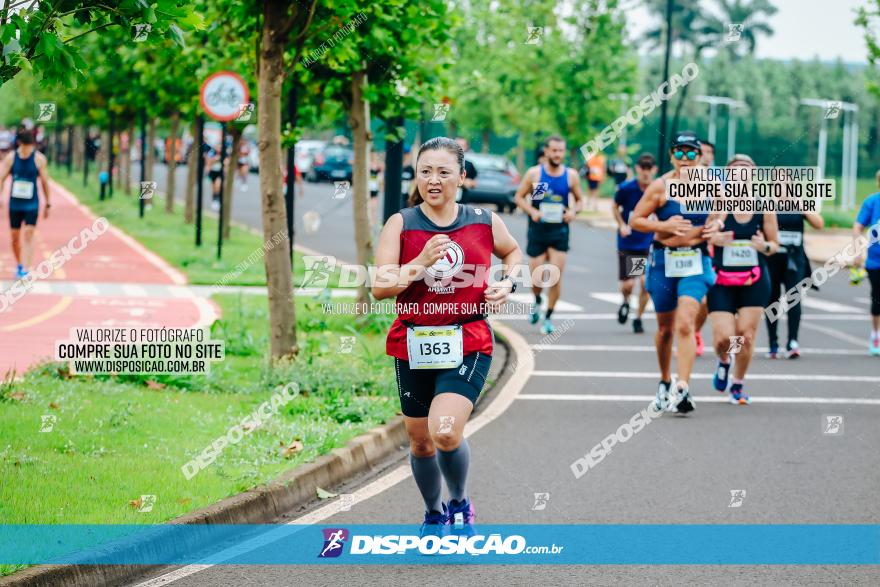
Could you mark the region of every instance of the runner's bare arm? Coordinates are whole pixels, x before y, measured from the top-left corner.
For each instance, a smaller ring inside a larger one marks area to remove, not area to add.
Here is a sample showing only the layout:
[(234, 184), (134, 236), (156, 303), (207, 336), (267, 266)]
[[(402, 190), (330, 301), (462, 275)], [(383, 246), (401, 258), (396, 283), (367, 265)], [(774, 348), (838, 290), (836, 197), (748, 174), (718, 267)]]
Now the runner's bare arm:
[(571, 192), (575, 199), (575, 207), (574, 212), (576, 216), (583, 208), (584, 201), (580, 179), (576, 170), (572, 169), (568, 169), (568, 179)]
[[(0, 187), (1, 189), (6, 180), (11, 170), (14, 160), (14, 152), (10, 152), (0, 163)], [(3, 201), (2, 196), (0, 196), (0, 204)]]
[(378, 300), (395, 297), (405, 290), (414, 282), (424, 278), (425, 268), (432, 265), (445, 254), (450, 238), (444, 234), (438, 234), (429, 239), (420, 254), (404, 266), (399, 265), (400, 253), (400, 238), (403, 228), (403, 217), (398, 213), (390, 217), (379, 237), (375, 262), (377, 267), (375, 281), (371, 291), (374, 297)]
[(649, 218), (663, 203), (662, 199), (664, 196), (664, 185), (661, 179), (652, 181), (647, 188), (630, 216), (630, 226), (635, 230), (648, 233), (655, 232), (663, 232), (666, 228), (664, 221)]
[(778, 242), (778, 223), (775, 213), (765, 213), (763, 216), (762, 230), (761, 228), (756, 235), (751, 238), (754, 247), (761, 253), (769, 256), (778, 252), (780, 246)]
[(541, 214), (533, 205), (532, 207), (531, 200), (526, 196), (531, 194), (533, 189), (533, 183), (537, 180), (535, 179), (537, 167), (534, 167), (527, 170), (515, 195), (515, 201), (517, 206), (534, 219), (535, 215)]
[(814, 229), (820, 230), (824, 228), (824, 219), (820, 214), (813, 212), (804, 212), (804, 218)]
[(51, 203), (49, 184), (49, 179), (47, 161), (46, 157), (42, 153), (36, 152), (37, 157), (36, 161), (37, 165), (40, 182), (41, 183), (45, 200), (46, 208), (50, 207)]
[(488, 303), (493, 304), (503, 303), (512, 289), (513, 284), (512, 280), (516, 277), (515, 273), (522, 260), (522, 254), (517, 243), (500, 217), (492, 212), (493, 254), (501, 259), (503, 276), (508, 277), (510, 281), (507, 279), (490, 284), (485, 293), (485, 298)]

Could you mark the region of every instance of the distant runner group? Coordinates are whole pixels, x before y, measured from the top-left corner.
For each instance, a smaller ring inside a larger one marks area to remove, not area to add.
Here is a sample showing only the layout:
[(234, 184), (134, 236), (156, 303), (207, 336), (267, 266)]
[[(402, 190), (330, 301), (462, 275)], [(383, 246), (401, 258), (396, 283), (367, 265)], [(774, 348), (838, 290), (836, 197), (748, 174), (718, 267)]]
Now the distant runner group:
[[(396, 298), (402, 310), (388, 332), (387, 353), (393, 357), (401, 406), (410, 443), (410, 465), (426, 508), (421, 536), (474, 535), (474, 508), (465, 491), (471, 454), (463, 431), (488, 376), (495, 340), (487, 319), (516, 289), (516, 269), (521, 260), (521, 250), (498, 214), (459, 202), (461, 189), (467, 189), (471, 174), (466, 168), (466, 144), (440, 136), (421, 144), (412, 169), (410, 206), (391, 217), (380, 232), (375, 265), (382, 268), (371, 291), (377, 299)], [(624, 151), (611, 170), (617, 185), (614, 214), (617, 224), (618, 279), (623, 300), (617, 315), (621, 325), (629, 321), (631, 296), (638, 280), (639, 294), (632, 331), (644, 333), (642, 319), (650, 297), (658, 320), (655, 342), (660, 378), (654, 408), (683, 415), (696, 409), (689, 385), (696, 357), (704, 351), (699, 331), (708, 316), (712, 325), (712, 345), (718, 360), (712, 385), (738, 406), (751, 403), (744, 381), (755, 347), (757, 329), (765, 309), (811, 271), (804, 250), (804, 222), (819, 230), (824, 226), (820, 215), (688, 213), (666, 195), (667, 182), (680, 180), (683, 168), (714, 165), (714, 146), (687, 130), (674, 135), (669, 153), (673, 169), (656, 180), (657, 162), (647, 153), (636, 160), (634, 177), (629, 178)], [(551, 316), (560, 297), (572, 221), (586, 204), (578, 173), (563, 164), (567, 143), (559, 135), (547, 138), (539, 164), (527, 170), (515, 195), (516, 206), (528, 216), (527, 251), (531, 273), (548, 264), (559, 276), (547, 290), (546, 308), (542, 312), (545, 291), (532, 280), (534, 301), (529, 320), (547, 334), (555, 331)], [(878, 192), (865, 200), (853, 229), (854, 237), (873, 230), (864, 273), (870, 280), (872, 327), (868, 352), (880, 356), (880, 197)], [(788, 335), (784, 353), (778, 346), (776, 322), (768, 320), (771, 358), (799, 358), (798, 331), (800, 312), (797, 305), (788, 308)], [(501, 278), (469, 281), (466, 286), (453, 284), (452, 277), (463, 271), (491, 277), (492, 255), (501, 259)], [(733, 155), (727, 166), (755, 167), (749, 155)], [(453, 307), (449, 312), (418, 311), (422, 308)], [(672, 374), (673, 341), (676, 345), (676, 378)], [(441, 500), (443, 480), (451, 499)], [(591, 197), (599, 185), (590, 180)]]

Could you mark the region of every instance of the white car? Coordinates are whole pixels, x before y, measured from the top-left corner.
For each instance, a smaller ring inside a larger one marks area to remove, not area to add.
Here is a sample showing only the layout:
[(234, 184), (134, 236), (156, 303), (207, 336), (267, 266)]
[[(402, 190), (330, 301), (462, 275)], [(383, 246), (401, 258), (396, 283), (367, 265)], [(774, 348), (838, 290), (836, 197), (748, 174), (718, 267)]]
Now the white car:
[(323, 150), (328, 141), (320, 140), (301, 140), (296, 143), (295, 148), (295, 163), (298, 169), (303, 176), (312, 168), (315, 155)]

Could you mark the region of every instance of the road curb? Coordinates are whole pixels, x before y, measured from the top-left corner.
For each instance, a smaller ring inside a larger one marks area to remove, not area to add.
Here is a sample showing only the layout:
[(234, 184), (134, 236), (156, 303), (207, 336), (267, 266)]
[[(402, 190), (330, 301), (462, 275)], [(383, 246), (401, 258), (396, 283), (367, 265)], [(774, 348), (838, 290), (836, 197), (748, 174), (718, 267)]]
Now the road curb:
[[(264, 486), (227, 498), (201, 509), (171, 520), (168, 524), (252, 524), (269, 523), (283, 513), (314, 500), (317, 487), (331, 488), (354, 476), (371, 470), (408, 441), (402, 416), (397, 416), (389, 422), (352, 439), (345, 447), (335, 449), (311, 462), (284, 473)], [(0, 587), (89, 587), (114, 584), (138, 579), (168, 565), (133, 565), (38, 565), (0, 579)], [(490, 404), (467, 425), (471, 434), (490, 421), (495, 413), (504, 411), (528, 378), (515, 376), (526, 373), (533, 364), (533, 358), (524, 343), (508, 335), (511, 331), (501, 325), (493, 324), (496, 339), (505, 347), (505, 365), (514, 365), (514, 372), (502, 371), (492, 388), (486, 390), (483, 396), (493, 395)]]

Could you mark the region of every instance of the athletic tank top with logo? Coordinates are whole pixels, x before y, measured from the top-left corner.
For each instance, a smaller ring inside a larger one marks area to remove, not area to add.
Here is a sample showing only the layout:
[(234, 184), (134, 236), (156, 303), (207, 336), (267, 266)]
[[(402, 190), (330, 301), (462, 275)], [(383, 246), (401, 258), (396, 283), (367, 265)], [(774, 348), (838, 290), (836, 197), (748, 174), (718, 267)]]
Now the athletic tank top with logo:
[(38, 209), (39, 205), (37, 185), (38, 171), (36, 164), (36, 150), (33, 151), (29, 157), (25, 158), (20, 157), (16, 149), (11, 171), (12, 179), (12, 187), (9, 208), (16, 211)]
[(570, 191), (568, 177), (568, 168), (563, 165), (563, 174), (559, 176), (553, 176), (547, 173), (543, 165), (541, 165), (539, 183), (532, 189), (531, 202), (534, 207), (542, 211), (548, 221), (536, 223), (529, 216), (529, 224), (536, 224), (550, 228), (561, 227), (562, 220), (561, 215), (568, 206)]
[(421, 253), (427, 241), (437, 234), (447, 234), (453, 243), (444, 256), (427, 270), (424, 279), (415, 282), (397, 296), (398, 316), (390, 328), (386, 342), (386, 351), (388, 355), (404, 360), (408, 359), (406, 325), (431, 326), (462, 324), (463, 351), (465, 355), (477, 352), (490, 356), (493, 348), (493, 335), (486, 320), (466, 321), (486, 312), (484, 295), (487, 285), (494, 246), (491, 212), (458, 203), (458, 215), (451, 225), (440, 227), (430, 220), (418, 206), (401, 210), (403, 225), (400, 238), (400, 251), (399, 264), (408, 264)]
[[(763, 215), (753, 214), (751, 219), (745, 223), (740, 223), (736, 221), (733, 214), (727, 214), (722, 232), (733, 232), (734, 242), (727, 246), (714, 246), (713, 265), (716, 269), (728, 271), (742, 271), (747, 270), (756, 265), (764, 267), (764, 255), (751, 246), (751, 239), (763, 226)], [(724, 249), (734, 249), (726, 253)]]

